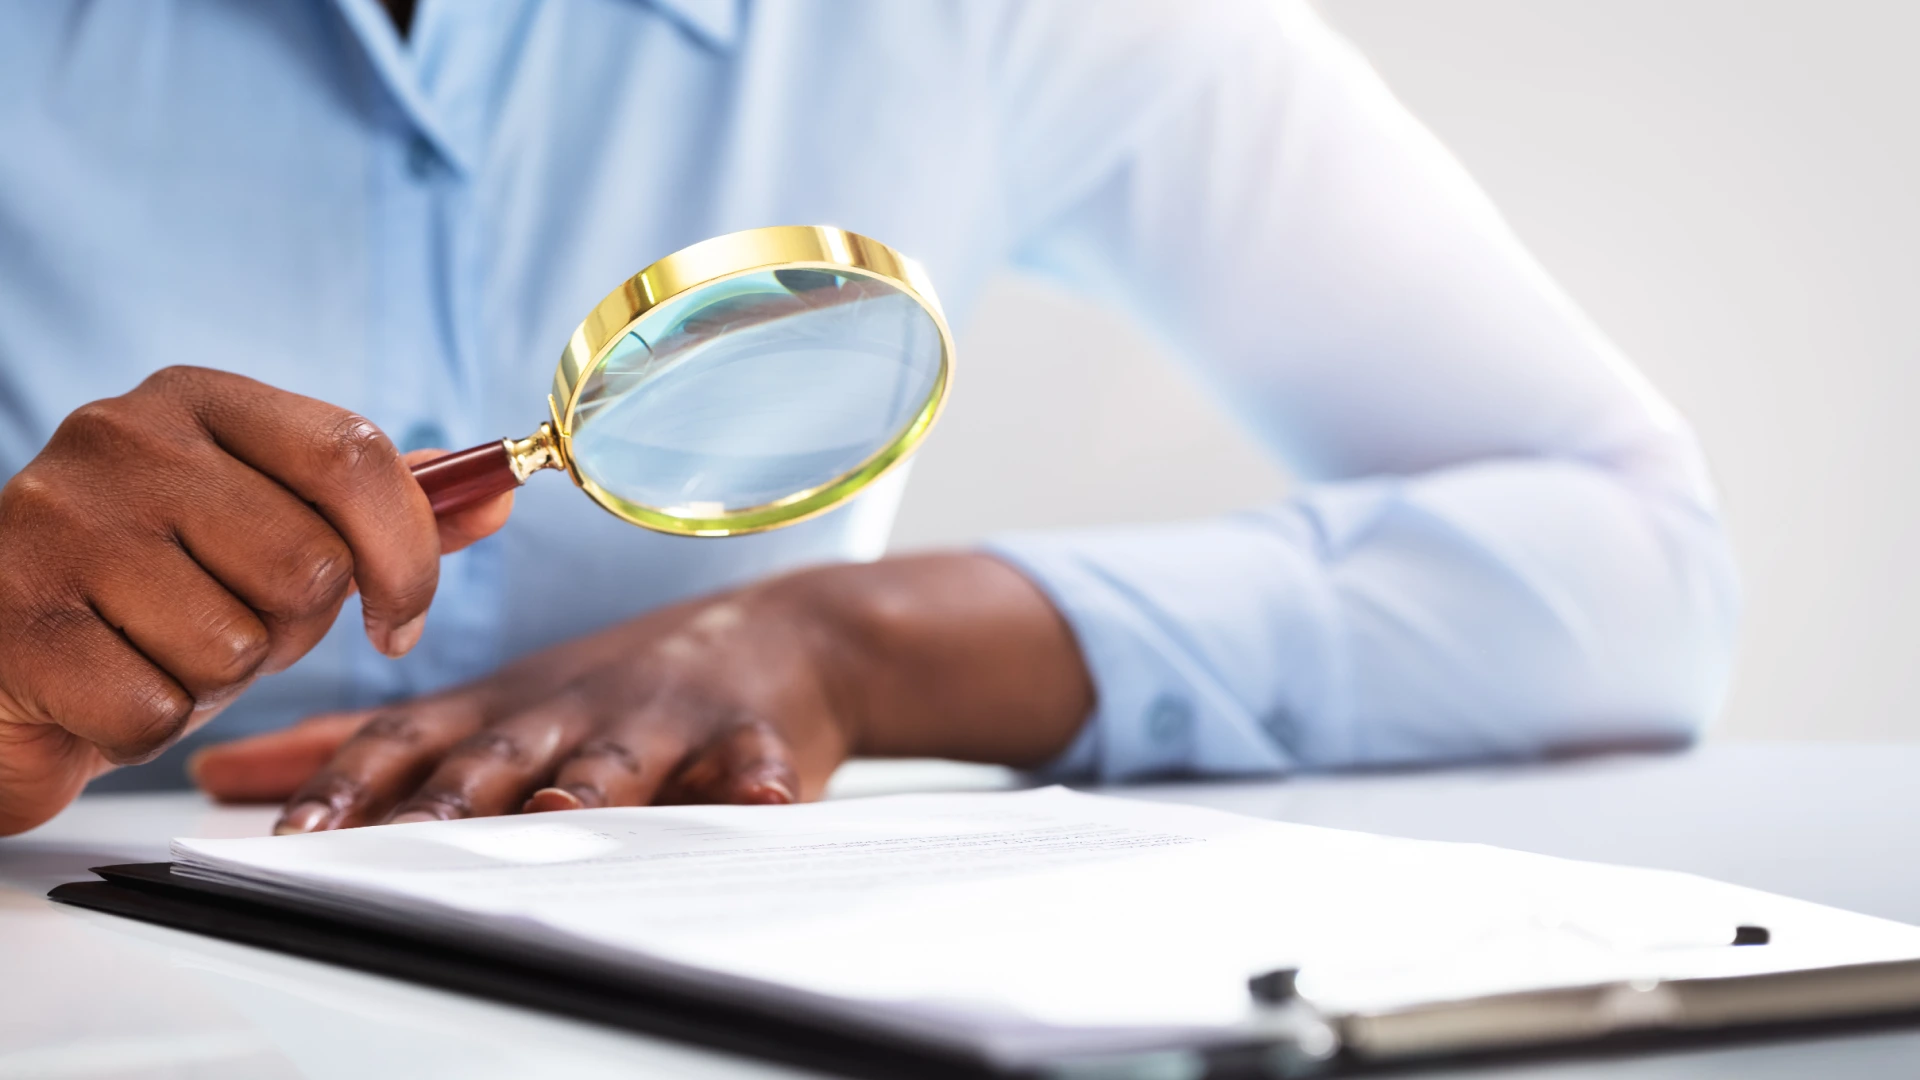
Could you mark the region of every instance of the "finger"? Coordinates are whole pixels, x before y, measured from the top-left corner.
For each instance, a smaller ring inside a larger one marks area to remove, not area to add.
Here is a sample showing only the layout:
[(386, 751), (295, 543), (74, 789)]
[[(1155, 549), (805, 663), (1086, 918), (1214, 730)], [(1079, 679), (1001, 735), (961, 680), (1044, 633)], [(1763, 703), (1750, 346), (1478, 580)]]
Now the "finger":
[(580, 744), (557, 768), (547, 786), (533, 793), (523, 808), (528, 812), (589, 807), (648, 805), (653, 802), (657, 792), (685, 758), (688, 746), (681, 724), (654, 722), (644, 713), (615, 733), (593, 737)]
[(224, 705), (245, 688), (269, 653), (271, 640), (267, 629), (252, 610), (214, 579), (181, 548), (170, 544), (153, 544), (150, 553), (103, 570), (107, 577), (92, 590), (92, 605), (109, 626), (122, 633), (131, 644), (194, 697), (197, 708), (204, 710)]
[(0, 722), (0, 837), (17, 834), (41, 825), (73, 801), (93, 776), (107, 768), (95, 747), (62, 728), (49, 724)]
[(354, 557), (350, 546), (325, 518), (278, 483), (240, 461), (219, 456), (200, 479), (210, 497), (176, 520), (173, 536), (183, 550), (211, 576), (253, 611), (269, 634), (269, 651), (258, 667), (259, 675), (283, 670), (304, 655), (325, 635), (353, 588)]
[(223, 803), (278, 802), (288, 798), (332, 759), (342, 746), (375, 714), (372, 709), (342, 714), (329, 714), (307, 718), (287, 729), (221, 743), (198, 751), (186, 763), (192, 781), (211, 797)]
[(566, 693), (483, 728), (457, 745), (419, 788), (396, 807), (387, 822), (395, 824), (504, 814), (519, 809), (532, 791), (552, 775), (555, 766), (587, 736), (594, 718), (581, 694)]
[(32, 719), (62, 727), (95, 746), (112, 764), (133, 764), (152, 759), (184, 733), (195, 718), (195, 700), (190, 693), (109, 627), (89, 605), (57, 605), (30, 615), (11, 648), (0, 650), (0, 685), (12, 687), (15, 704)]
[(238, 375), (193, 368), (171, 368), (148, 379), (154, 392), (174, 394), (190, 406), (211, 436), (227, 452), (278, 481), (315, 508), (346, 541), (352, 553), (354, 577), (360, 591), (369, 639), (386, 655), (401, 656), (417, 642), (438, 581), (439, 534), (426, 496), (412, 477), (390, 440), (369, 420), (332, 405), (276, 389)]
[[(508, 491), (491, 499), (439, 516), (437, 520), (441, 554), (450, 554), (497, 532), (510, 517), (515, 493)], [(402, 457), (409, 467), (446, 455), (447, 451), (438, 449), (424, 449), (409, 452)]]
[(413, 791), (451, 748), (479, 729), (484, 720), (483, 699), (470, 693), (418, 701), (380, 710), (344, 744), (332, 759), (292, 794), (274, 830), (276, 834), (300, 833), (370, 824), (382, 820), (396, 803)]
[(695, 753), (661, 793), (657, 801), (679, 803), (784, 804), (798, 801), (800, 785), (787, 743), (772, 726), (756, 721), (729, 730)]
[(480, 503), (451, 512), (439, 518), (437, 524), (442, 554), (451, 554), (495, 533), (505, 525), (511, 514), (515, 496), (511, 490)]

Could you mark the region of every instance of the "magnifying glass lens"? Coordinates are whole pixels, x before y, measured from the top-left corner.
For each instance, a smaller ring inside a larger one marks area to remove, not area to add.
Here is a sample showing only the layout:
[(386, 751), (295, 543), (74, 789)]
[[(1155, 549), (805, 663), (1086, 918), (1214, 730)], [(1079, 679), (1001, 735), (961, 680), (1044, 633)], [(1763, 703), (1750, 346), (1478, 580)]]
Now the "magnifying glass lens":
[(612, 349), (582, 387), (573, 418), (571, 457), (584, 479), (616, 498), (675, 517), (710, 518), (733, 511), (782, 503), (852, 474), (891, 446), (923, 415), (942, 378), (942, 331), (922, 303), (878, 277), (834, 270), (782, 269), (748, 273), (693, 289), (652, 308)]
[(908, 456), (932, 428), (951, 381), (953, 345), (923, 269), (879, 241), (830, 226), (769, 226), (707, 239), (656, 261), (601, 300), (570, 338), (555, 373), (548, 421), (524, 439), (497, 439), (411, 467), (435, 514), (446, 516), (509, 492), (540, 470), (562, 469), (600, 506), (629, 523), (680, 536), (731, 537), (791, 525), (842, 504)]

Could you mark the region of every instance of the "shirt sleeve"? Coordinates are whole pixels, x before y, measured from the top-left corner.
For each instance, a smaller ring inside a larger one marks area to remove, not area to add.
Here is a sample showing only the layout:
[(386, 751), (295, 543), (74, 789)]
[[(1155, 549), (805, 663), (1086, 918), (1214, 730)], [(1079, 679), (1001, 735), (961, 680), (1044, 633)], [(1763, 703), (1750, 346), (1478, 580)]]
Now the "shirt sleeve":
[(1001, 78), (1009, 218), (1018, 264), (1097, 294), (1146, 321), (1300, 481), (1291, 501), (1219, 520), (997, 538), (989, 548), (1031, 576), (1069, 621), (1092, 673), (1099, 704), (1080, 738), (1053, 771), (1115, 777), (1415, 763), (1690, 740), (1718, 706), (1728, 676), (1739, 601), (1736, 575), (1697, 444), (1682, 420), (1552, 284), (1459, 166), (1305, 2), (1103, 3), (1097, 16), (1068, 4), (1034, 5), (1003, 34)]

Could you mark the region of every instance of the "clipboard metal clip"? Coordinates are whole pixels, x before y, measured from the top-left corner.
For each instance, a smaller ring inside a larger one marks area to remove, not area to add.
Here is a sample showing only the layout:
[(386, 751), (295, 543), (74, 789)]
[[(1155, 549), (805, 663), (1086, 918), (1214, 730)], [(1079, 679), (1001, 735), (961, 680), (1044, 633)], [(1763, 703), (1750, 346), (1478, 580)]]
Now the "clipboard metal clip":
[(1296, 992), (1297, 969), (1283, 969), (1250, 978), (1248, 988), (1254, 1007), (1249, 1017), (1227, 1040), (1205, 1046), (1066, 1060), (1051, 1064), (1040, 1073), (1047, 1080), (1302, 1080), (1327, 1073), (1339, 1059), (1343, 1044), (1338, 1028)]

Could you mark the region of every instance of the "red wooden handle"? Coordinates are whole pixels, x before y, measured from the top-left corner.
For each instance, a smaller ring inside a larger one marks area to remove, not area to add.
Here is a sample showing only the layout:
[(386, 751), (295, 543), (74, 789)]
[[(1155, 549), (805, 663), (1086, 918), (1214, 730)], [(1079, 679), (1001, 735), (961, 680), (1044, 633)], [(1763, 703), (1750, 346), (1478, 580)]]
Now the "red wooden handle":
[(495, 441), (434, 459), (415, 466), (410, 470), (429, 498), (436, 516), (441, 516), (479, 503), (520, 486), (522, 482), (513, 470), (510, 455), (503, 441)]

